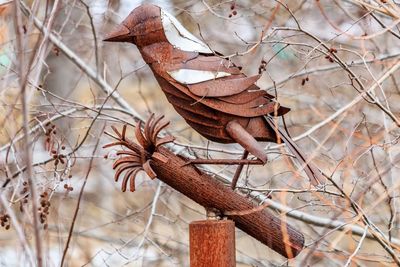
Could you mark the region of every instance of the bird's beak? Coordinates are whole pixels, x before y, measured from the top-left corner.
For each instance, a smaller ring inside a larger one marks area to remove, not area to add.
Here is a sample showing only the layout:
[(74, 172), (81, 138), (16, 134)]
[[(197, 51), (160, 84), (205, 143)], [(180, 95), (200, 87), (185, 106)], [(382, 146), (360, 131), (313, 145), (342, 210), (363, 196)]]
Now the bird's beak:
[(105, 39), (103, 39), (103, 41), (114, 42), (127, 42), (132, 41), (132, 36), (130, 36), (130, 32), (128, 28), (122, 24), (119, 24), (114, 30), (107, 34)]

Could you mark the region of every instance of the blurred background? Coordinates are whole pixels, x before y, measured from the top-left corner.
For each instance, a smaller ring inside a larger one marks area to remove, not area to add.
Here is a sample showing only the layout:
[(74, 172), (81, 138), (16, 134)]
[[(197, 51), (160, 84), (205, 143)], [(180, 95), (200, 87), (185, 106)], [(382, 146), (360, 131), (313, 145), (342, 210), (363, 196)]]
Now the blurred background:
[[(399, 201), (400, 51), (400, 3), (391, 0), (247, 1), (141, 1), (113, 0), (0, 1), (0, 6), (0, 201), (0, 266), (34, 266), (37, 256), (37, 247), (41, 246), (44, 266), (189, 266), (188, 225), (191, 221), (205, 219), (205, 209), (157, 180), (151, 180), (142, 172), (136, 180), (136, 192), (121, 192), (119, 183), (114, 182), (112, 165), (116, 149), (102, 149), (103, 145), (112, 141), (105, 133), (113, 125), (120, 129), (125, 122), (129, 125), (128, 134), (132, 139), (136, 116), (146, 119), (151, 113), (164, 114), (171, 123), (167, 131), (177, 138), (173, 146), (175, 153), (190, 154), (202, 158), (240, 158), (243, 149), (237, 145), (221, 145), (207, 141), (190, 128), (166, 100), (150, 70), (134, 45), (102, 42), (103, 37), (127, 16), (131, 10), (142, 3), (155, 3), (172, 14), (190, 31), (205, 41), (212, 49), (230, 57), (247, 75), (263, 74), (257, 85), (276, 96), (279, 102), (292, 110), (285, 117), (286, 127), (303, 152), (328, 176), (324, 189), (315, 189), (283, 146), (265, 143), (270, 160), (265, 166), (248, 166), (240, 181), (242, 193), (257, 200), (271, 198), (271, 212), (300, 230), (306, 236), (306, 249), (297, 257), (289, 261), (237, 229), (237, 266), (400, 266)], [(205, 166), (206, 170), (220, 176), (232, 177), (235, 167)], [(123, 104), (106, 90), (115, 90), (128, 105)]]

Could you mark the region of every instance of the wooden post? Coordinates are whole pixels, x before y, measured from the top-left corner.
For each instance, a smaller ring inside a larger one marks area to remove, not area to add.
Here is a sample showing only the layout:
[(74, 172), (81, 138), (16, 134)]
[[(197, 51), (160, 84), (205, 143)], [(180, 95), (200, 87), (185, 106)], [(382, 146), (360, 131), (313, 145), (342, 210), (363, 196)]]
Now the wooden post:
[(235, 223), (231, 220), (206, 220), (202, 221), (197, 221), (190, 223), (189, 227), (190, 245), (190, 267), (232, 267), (236, 266), (235, 251)]

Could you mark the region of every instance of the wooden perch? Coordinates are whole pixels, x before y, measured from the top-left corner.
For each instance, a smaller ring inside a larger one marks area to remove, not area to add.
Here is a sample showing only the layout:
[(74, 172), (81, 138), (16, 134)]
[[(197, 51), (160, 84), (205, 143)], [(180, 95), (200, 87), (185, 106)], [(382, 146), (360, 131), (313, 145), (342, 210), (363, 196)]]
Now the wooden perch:
[[(160, 147), (153, 157), (151, 157), (150, 164), (159, 179), (199, 204), (207, 208), (220, 210), (222, 214), (231, 211), (242, 211), (254, 209), (255, 205), (251, 200), (231, 190), (230, 187), (224, 185), (208, 175), (201, 172), (195, 167), (191, 165), (186, 165), (186, 160), (177, 156), (165, 148)], [(265, 210), (260, 210), (245, 215), (237, 216), (228, 215), (227, 217), (235, 222), (236, 226), (240, 229), (287, 258), (295, 257), (301, 250), (304, 244), (304, 238), (302, 234), (294, 228)]]
[(117, 160), (114, 164), (117, 181), (122, 172), (126, 172), (123, 179), (123, 192), (126, 188), (129, 180), (131, 192), (135, 190), (134, 182), (136, 173), (140, 170), (144, 171), (152, 178), (156, 177), (173, 188), (207, 209), (217, 210), (230, 219), (234, 221), (237, 227), (243, 231), (287, 258), (292, 258), (299, 254), (304, 245), (304, 236), (285, 221), (273, 215), (265, 209), (260, 209), (249, 199), (221, 183), (192, 165), (188, 164), (188, 160), (176, 155), (160, 145), (173, 139), (166, 137), (156, 140), (157, 133), (167, 124), (157, 127), (161, 119), (151, 116), (144, 128), (144, 136), (140, 130), (141, 124), (138, 125), (135, 134), (141, 146), (125, 138), (126, 126), (124, 126), (121, 133), (113, 127), (114, 132), (118, 135), (116, 142), (106, 145), (105, 147), (120, 145), (126, 146), (130, 150), (122, 150), (117, 152), (118, 155), (127, 155)]

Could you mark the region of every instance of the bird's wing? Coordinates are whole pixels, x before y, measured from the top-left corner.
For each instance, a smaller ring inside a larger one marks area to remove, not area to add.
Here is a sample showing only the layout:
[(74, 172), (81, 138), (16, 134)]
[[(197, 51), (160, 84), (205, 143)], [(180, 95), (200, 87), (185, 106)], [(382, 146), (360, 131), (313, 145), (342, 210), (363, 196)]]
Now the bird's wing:
[(231, 62), (223, 58), (216, 56), (198, 56), (183, 62), (177, 69), (167, 72), (173, 79), (182, 84), (187, 85), (188, 89), (194, 94), (201, 97), (223, 97), (238, 94), (244, 91), (255, 83), (259, 79), (261, 75), (247, 77), (239, 71), (241, 70)]
[(254, 84), (260, 77), (260, 75), (253, 76), (249, 77), (242, 75), (231, 75), (226, 77), (220, 78), (215, 78), (211, 80), (193, 84), (187, 84), (188, 87), (191, 92), (198, 96), (205, 97), (222, 97), (235, 95), (240, 93), (246, 90)]
[(230, 62), (217, 56), (202, 56), (200, 55), (189, 60), (169, 63), (162, 63), (154, 62), (151, 65), (155, 74), (163, 78), (176, 88), (194, 100), (193, 106), (198, 102), (217, 110), (226, 113), (243, 117), (254, 117), (276, 112), (280, 115), (286, 113), (289, 109), (280, 108), (279, 103), (273, 101), (273, 96), (272, 96), (254, 84), (258, 80), (260, 75), (248, 77), (241, 73), (239, 68), (235, 66)]

